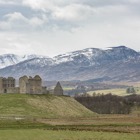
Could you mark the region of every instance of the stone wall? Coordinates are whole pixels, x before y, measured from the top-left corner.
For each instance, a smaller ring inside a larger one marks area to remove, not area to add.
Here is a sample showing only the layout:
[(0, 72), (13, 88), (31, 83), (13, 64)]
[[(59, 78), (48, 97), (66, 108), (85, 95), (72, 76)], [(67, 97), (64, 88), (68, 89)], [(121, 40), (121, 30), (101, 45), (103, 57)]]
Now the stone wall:
[(29, 77), (29, 81), (28, 79), (30, 88), (30, 94), (42, 94), (42, 79), (37, 75), (38, 76), (33, 77), (35, 78)]
[(16, 87), (12, 88), (7, 88), (7, 93), (19, 93), (20, 92), (19, 87)]

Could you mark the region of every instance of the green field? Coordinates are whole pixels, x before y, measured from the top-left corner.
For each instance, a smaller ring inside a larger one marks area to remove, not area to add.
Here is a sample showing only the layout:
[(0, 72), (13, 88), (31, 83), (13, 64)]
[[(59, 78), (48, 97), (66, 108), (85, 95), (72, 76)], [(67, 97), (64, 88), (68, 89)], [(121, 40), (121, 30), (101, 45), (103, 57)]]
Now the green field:
[(86, 131), (57, 131), (38, 129), (33, 129), (27, 130), (24, 129), (20, 130), (0, 130), (0, 140), (139, 140), (140, 136), (140, 134), (136, 134), (118, 133), (98, 132)]
[(121, 115), (104, 115), (100, 116), (91, 118), (78, 118), (80, 119), (75, 118), (59, 119), (61, 118), (55, 119), (50, 119), (22, 120), (0, 120), (0, 140), (139, 140), (140, 134), (140, 118), (135, 116)]

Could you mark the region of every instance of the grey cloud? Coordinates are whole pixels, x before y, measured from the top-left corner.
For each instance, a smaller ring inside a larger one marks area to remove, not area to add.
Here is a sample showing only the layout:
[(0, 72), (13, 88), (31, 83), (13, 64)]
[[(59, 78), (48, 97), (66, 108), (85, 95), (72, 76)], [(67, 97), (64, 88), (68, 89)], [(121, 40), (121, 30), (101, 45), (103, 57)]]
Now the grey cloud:
[(0, 4), (5, 5), (9, 4), (13, 5), (17, 5), (21, 4), (22, 0), (0, 0)]
[[(92, 12), (92, 9), (87, 9), (86, 7), (79, 5), (72, 5), (65, 7), (61, 9), (60, 7), (56, 7), (53, 9), (50, 8), (47, 12), (45, 11), (46, 12), (39, 10), (41, 11), (36, 10), (24, 5), (13, 5), (7, 4), (9, 5), (0, 5), (0, 23), (1, 23), (0, 25), (3, 25), (4, 25), (4, 29), (6, 29), (5, 27), (8, 23), (8, 27), (12, 26), (11, 27), (12, 30), (16, 30), (16, 28), (21, 30), (25, 28), (28, 30), (28, 29), (32, 29), (32, 25), (31, 28), (29, 23), (28, 26), (25, 26), (25, 22), (23, 22), (23, 20), (17, 22), (17, 20), (10, 22), (9, 21), (9, 20), (5, 18), (6, 16), (7, 15), (17, 13), (21, 13), (27, 20), (31, 20), (34, 18), (44, 21), (44, 25), (43, 23), (41, 28), (37, 26), (38, 29), (45, 29), (57, 27), (59, 28), (62, 27), (62, 29), (67, 29), (73, 27), (77, 27), (78, 25), (78, 21), (84, 20), (88, 14)], [(1, 30), (2, 28), (2, 26), (0, 28)], [(9, 29), (11, 29), (10, 28), (6, 28)], [(13, 23), (14, 22), (16, 23)]]
[[(57, 28), (66, 30), (70, 30), (77, 27), (86, 26), (89, 24), (95, 24), (100, 22), (103, 21), (111, 23), (113, 23), (115, 19), (115, 21), (120, 22), (125, 19), (129, 16), (134, 14), (135, 16), (139, 16), (140, 12), (139, 7), (140, 2), (137, 0), (102, 0), (104, 1), (94, 0), (62, 0), (38, 0), (34, 1), (30, 0), (15, 0), (11, 2), (10, 0), (4, 1), (6, 0), (0, 0), (0, 17), (1, 23), (5, 28), (6, 24), (9, 24), (7, 25), (12, 27), (7, 29), (20, 30), (20, 29), (33, 30), (47, 30), (52, 29), (57, 27)], [(42, 25), (38, 26), (32, 28), (32, 25), (28, 23), (23, 22), (23, 21), (20, 22), (12, 21), (16, 23), (10, 23), (6, 18), (5, 20), (5, 15), (15, 13), (15, 12), (20, 13), (28, 20), (28, 22), (34, 19), (32, 22), (42, 21)], [(8, 4), (5, 3), (7, 2)]]
[(25, 31), (34, 29), (39, 28), (44, 24), (44, 20), (41, 19), (35, 16), (35, 17), (28, 18), (21, 13), (19, 12), (15, 12), (11, 13), (4, 15), (3, 19), (5, 20), (0, 21), (0, 29), (2, 30), (6, 30), (21, 31)]
[(138, 0), (101, 0), (103, 1), (97, 0), (82, 0), (80, 1), (78, 0), (80, 3), (89, 5), (94, 6), (103, 7), (104, 6), (108, 6), (123, 5), (129, 5), (136, 4), (140, 4), (140, 1)]
[(29, 18), (33, 16), (33, 14), (37, 14), (35, 15), (39, 14), (31, 9), (31, 8), (20, 5), (12, 5), (9, 4), (5, 5), (0, 5), (0, 19), (1, 19), (6, 15), (10, 13), (19, 12), (26, 16), (26, 17), (30, 17)]
[[(17, 38), (13, 40), (8, 45), (8, 41), (3, 40), (1, 44), (5, 47), (7, 46), (7, 51), (12, 45), (14, 50), (14, 46), (18, 46), (18, 52), (20, 52), (20, 48), (25, 48), (29, 47), (31, 49), (27, 49), (27, 51), (36, 49), (37, 54), (38, 52), (37, 48), (42, 46), (42, 52), (40, 48), (40, 53), (45, 53), (45, 50), (52, 55), (57, 53), (61, 50), (62, 52), (69, 51), (77, 49), (81, 49), (87, 47), (96, 47), (100, 46), (102, 47), (106, 46), (106, 47), (123, 44), (131, 47), (139, 46), (140, 42), (139, 40), (140, 20), (140, 0), (13, 0), (0, 0), (0, 31), (4, 31), (0, 33), (0, 37), (5, 39), (10, 32), (14, 32), (17, 34), (9, 36), (19, 36), (20, 33), (25, 35), (19, 37), (26, 39), (22, 42)], [(6, 34), (2, 37), (4, 32)], [(30, 42), (36, 42), (33, 44)]]

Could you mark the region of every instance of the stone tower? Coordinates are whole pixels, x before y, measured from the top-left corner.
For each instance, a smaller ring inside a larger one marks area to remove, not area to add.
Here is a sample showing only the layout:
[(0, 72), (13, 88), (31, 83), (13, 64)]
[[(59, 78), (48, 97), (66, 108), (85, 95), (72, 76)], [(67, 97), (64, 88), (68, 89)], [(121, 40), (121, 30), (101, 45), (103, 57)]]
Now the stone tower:
[(29, 94), (30, 92), (30, 87), (29, 83), (28, 78), (27, 76), (22, 76), (24, 77), (20, 77), (19, 81), (20, 93), (23, 94), (21, 93), (25, 93)]
[(13, 77), (3, 78), (5, 77), (0, 77), (0, 93), (6, 93), (13, 92), (14, 94), (14, 90), (13, 90), (15, 87), (15, 79)]
[(63, 95), (63, 90), (61, 85), (59, 81), (56, 85), (56, 87), (54, 89), (54, 95)]
[(30, 89), (30, 94), (42, 94), (42, 80), (39, 75), (37, 75), (33, 78), (30, 76), (28, 80), (29, 81)]
[(42, 86), (42, 80), (39, 75), (36, 75), (36, 76), (32, 78), (30, 75), (29, 79), (27, 76), (24, 76), (19, 79), (20, 93), (24, 93), (25, 95), (25, 93), (30, 94), (42, 94), (43, 91), (42, 88), (44, 89)]

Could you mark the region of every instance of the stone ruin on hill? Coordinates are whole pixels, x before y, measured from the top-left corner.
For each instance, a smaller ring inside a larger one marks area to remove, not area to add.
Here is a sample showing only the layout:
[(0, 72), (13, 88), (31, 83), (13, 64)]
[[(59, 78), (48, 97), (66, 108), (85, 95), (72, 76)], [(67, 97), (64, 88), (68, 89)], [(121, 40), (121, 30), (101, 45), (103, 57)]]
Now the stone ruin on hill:
[(54, 89), (54, 94), (57, 95), (63, 95), (63, 90), (61, 85), (59, 81), (56, 85), (56, 87)]
[[(5, 77), (0, 77), (0, 93), (12, 93), (29, 94), (46, 94), (50, 91), (47, 90), (47, 87), (43, 86), (42, 85), (42, 80), (40, 76), (38, 75), (37, 75), (34, 77), (28, 76), (30, 77), (24, 76), (19, 78), (19, 87), (16, 87), (15, 85), (15, 81), (16, 81), (13, 77), (3, 78)], [(59, 82), (58, 82), (54, 90), (54, 95), (63, 95), (63, 90)]]

